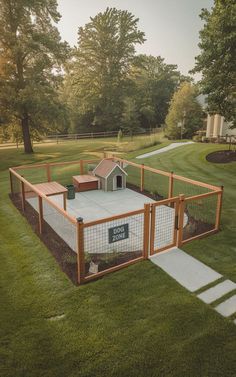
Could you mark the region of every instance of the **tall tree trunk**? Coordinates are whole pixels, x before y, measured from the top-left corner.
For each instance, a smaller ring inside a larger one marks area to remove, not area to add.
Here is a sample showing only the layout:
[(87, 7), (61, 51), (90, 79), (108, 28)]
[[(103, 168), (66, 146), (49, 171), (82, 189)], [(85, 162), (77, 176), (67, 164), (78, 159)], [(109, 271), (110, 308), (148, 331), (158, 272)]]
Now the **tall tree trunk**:
[(21, 121), (22, 131), (23, 135), (24, 149), (25, 153), (33, 153), (33, 150), (30, 136), (29, 127), (29, 121), (28, 114), (25, 114)]

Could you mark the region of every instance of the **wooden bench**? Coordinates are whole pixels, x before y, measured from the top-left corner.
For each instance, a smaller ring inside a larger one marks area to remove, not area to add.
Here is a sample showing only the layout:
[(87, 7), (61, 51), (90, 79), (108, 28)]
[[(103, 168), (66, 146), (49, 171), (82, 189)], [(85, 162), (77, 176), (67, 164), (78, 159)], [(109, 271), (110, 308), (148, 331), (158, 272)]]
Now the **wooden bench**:
[(44, 183), (41, 183), (33, 185), (43, 194), (47, 196), (52, 196), (62, 194), (63, 196), (63, 205), (65, 212), (66, 210), (66, 204), (67, 192), (68, 190), (63, 186), (57, 182), (48, 182)]

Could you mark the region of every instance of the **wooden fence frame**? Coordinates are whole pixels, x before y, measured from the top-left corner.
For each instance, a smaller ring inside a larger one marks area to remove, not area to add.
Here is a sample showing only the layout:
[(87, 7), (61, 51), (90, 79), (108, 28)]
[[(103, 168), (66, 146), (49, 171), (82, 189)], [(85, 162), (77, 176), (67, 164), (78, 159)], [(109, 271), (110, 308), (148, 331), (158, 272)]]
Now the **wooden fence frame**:
[[(83, 233), (85, 228), (87, 228), (117, 220), (137, 215), (143, 214), (143, 241), (142, 256), (133, 259), (124, 263), (111, 267), (92, 275), (85, 276), (84, 270), (79, 272), (79, 278), (81, 282), (87, 282), (98, 278), (112, 272), (117, 271), (123, 268), (140, 261), (148, 258), (149, 244), (149, 230), (150, 208), (150, 204), (146, 204), (143, 209), (132, 211), (127, 212), (119, 215), (112, 216), (105, 218), (84, 223), (81, 221), (79, 226)], [(82, 236), (83, 241), (80, 245), (79, 252), (84, 255), (84, 233)]]
[[(42, 204), (43, 200), (53, 207), (72, 224), (76, 226), (77, 252), (78, 285), (79, 284), (92, 280), (111, 272), (116, 271), (139, 261), (148, 258), (153, 235), (153, 230), (150, 229), (152, 225), (152, 204), (146, 204), (143, 209), (125, 213), (107, 218), (84, 223), (81, 219), (77, 219), (71, 216), (48, 197), (40, 192), (37, 188), (20, 174), (20, 170), (24, 169), (45, 169), (45, 175), (50, 183), (52, 174), (51, 168), (55, 166), (61, 166), (78, 164), (80, 168), (80, 174), (84, 174), (84, 168), (85, 164), (92, 164), (97, 163), (100, 159), (96, 159), (82, 160), (25, 165), (9, 168), (11, 193), (14, 192), (12, 178), (13, 174), (20, 182), (20, 187), (22, 211), (25, 212), (25, 186), (33, 191), (38, 198), (39, 208), (38, 218), (40, 235), (43, 233), (43, 208)], [(223, 191), (223, 187), (216, 186), (177, 175), (172, 172), (168, 172), (157, 169), (114, 156), (110, 156), (104, 152), (104, 158), (110, 159), (119, 163), (123, 166), (125, 164), (133, 166), (140, 169), (140, 191), (144, 191), (145, 175), (145, 171), (147, 171), (164, 176), (168, 177), (168, 198), (158, 202), (158, 205), (169, 205), (177, 198), (173, 196), (173, 188), (174, 180), (178, 180), (183, 182), (211, 190), (202, 194), (187, 197), (181, 193), (178, 197), (178, 228), (176, 233), (175, 242), (176, 246), (180, 246), (193, 240), (201, 238), (219, 231), (222, 206)], [(143, 240), (144, 240), (142, 256), (119, 265), (89, 276), (85, 276), (84, 251), (84, 228), (102, 223), (134, 215), (142, 212), (144, 217)], [(217, 200), (215, 224), (214, 229), (188, 239), (183, 241), (183, 227), (185, 203), (189, 201), (204, 198), (213, 195), (217, 195)]]
[[(179, 203), (180, 199), (177, 195), (176, 197), (165, 199), (151, 204), (151, 214), (150, 241), (150, 256), (151, 256), (157, 253), (173, 247), (176, 246), (179, 228), (178, 229), (176, 218), (178, 221), (179, 211)], [(173, 228), (173, 238), (172, 243), (169, 244), (155, 250), (155, 246), (154, 248), (155, 243), (156, 223), (156, 207), (161, 206), (169, 206), (174, 203), (175, 205), (175, 212)]]

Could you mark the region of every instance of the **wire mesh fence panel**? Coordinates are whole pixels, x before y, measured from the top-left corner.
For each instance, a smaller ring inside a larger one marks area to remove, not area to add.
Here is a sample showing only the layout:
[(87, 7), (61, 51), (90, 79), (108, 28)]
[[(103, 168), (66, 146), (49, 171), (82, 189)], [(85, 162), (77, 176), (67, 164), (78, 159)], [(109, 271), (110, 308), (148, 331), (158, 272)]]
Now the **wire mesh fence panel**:
[(180, 194), (184, 194), (187, 197), (204, 194), (212, 191), (211, 189), (187, 182), (183, 180), (181, 180), (174, 178), (173, 181), (173, 196), (176, 196)]
[(215, 229), (216, 220), (217, 200), (217, 193), (213, 193), (212, 195), (206, 197), (187, 200), (185, 202), (185, 215), (187, 218), (187, 222), (184, 226), (183, 231), (183, 241), (188, 240), (188, 239)]
[(24, 188), (25, 198), (26, 200), (32, 198), (38, 198), (38, 196), (32, 188), (31, 186), (25, 183), (24, 184)]
[(32, 190), (31, 191), (29, 187), (28, 189), (26, 184), (25, 187), (25, 200), (27, 205), (26, 206), (26, 210), (28, 209), (28, 205), (35, 210), (38, 214), (39, 210), (39, 199), (37, 194)]
[(148, 170), (145, 170), (144, 175), (144, 190), (148, 192), (152, 195), (154, 200), (162, 200), (168, 198), (169, 184), (169, 177), (164, 175), (159, 174)]
[(177, 231), (177, 227), (176, 220), (177, 222), (178, 204), (178, 199), (176, 200), (170, 200), (169, 203), (159, 205), (155, 204), (152, 205), (153, 211), (152, 215), (151, 228), (151, 254), (170, 247), (175, 246), (176, 242)]
[(10, 173), (11, 175), (11, 186), (12, 194), (13, 198), (20, 198), (21, 196), (21, 182), (19, 178), (17, 177), (12, 173)]
[(141, 174), (141, 168), (125, 163), (124, 162), (121, 166), (127, 174), (126, 179), (127, 187), (132, 189), (139, 190), (140, 190)]
[(17, 173), (21, 175), (29, 182), (33, 184), (39, 183), (47, 181), (47, 172), (45, 166), (39, 167), (33, 167), (32, 165), (32, 168), (25, 168), (27, 169), (22, 168), (18, 169), (17, 172)]
[[(22, 180), (13, 174), (15, 173), (11, 173), (11, 180), (12, 198), (16, 205), (18, 204), (25, 212), (29, 209), (28, 205), (29, 205), (38, 211), (38, 196), (30, 185), (26, 183), (21, 181)], [(31, 203), (31, 201), (33, 203), (33, 207)]]
[(109, 220), (95, 225), (84, 227), (84, 243), (85, 265), (85, 275), (88, 276), (108, 269), (112, 267), (120, 265), (135, 259), (143, 255), (144, 220), (144, 211), (130, 216), (125, 216), (119, 219)]
[(60, 238), (64, 240), (67, 245), (74, 251), (76, 252), (77, 250), (76, 224), (73, 223), (59, 211), (53, 206), (51, 205), (49, 201), (43, 198), (42, 202), (43, 212), (43, 216), (44, 222), (46, 222), (57, 234)]
[(68, 185), (73, 183), (73, 179), (72, 177), (80, 174), (80, 164), (81, 163), (78, 162), (69, 164), (61, 165), (54, 165), (50, 166), (50, 169), (51, 181), (55, 181), (63, 185)]

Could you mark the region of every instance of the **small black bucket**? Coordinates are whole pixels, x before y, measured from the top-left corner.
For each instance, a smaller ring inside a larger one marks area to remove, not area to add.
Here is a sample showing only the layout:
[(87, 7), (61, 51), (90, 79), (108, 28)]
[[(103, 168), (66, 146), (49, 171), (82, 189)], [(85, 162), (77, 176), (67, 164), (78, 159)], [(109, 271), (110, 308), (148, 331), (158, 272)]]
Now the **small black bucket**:
[(67, 195), (67, 199), (75, 199), (75, 190), (74, 185), (71, 184), (69, 185), (64, 186), (66, 187), (68, 191)]

